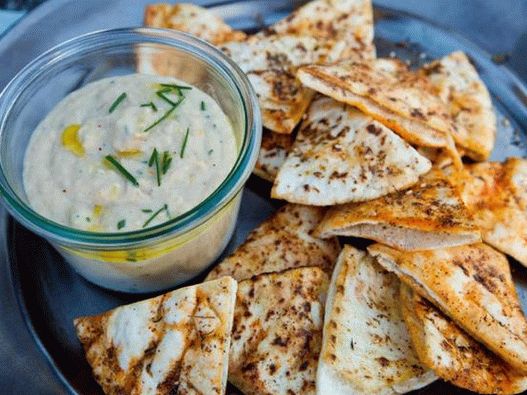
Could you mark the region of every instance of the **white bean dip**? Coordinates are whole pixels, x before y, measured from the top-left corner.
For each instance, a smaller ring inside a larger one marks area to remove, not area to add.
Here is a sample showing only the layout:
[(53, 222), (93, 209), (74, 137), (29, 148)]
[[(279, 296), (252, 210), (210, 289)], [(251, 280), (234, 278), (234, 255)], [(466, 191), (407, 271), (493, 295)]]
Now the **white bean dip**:
[(208, 197), (225, 179), (235, 163), (237, 154), (237, 142), (230, 122), (217, 103), (202, 91), (181, 81), (171, 78), (138, 74), (103, 79), (89, 84), (70, 94), (55, 107), (38, 126), (31, 137), (25, 156), (23, 177), (25, 190), (31, 207), (44, 217), (64, 225), (78, 229), (99, 232), (133, 231), (157, 225), (188, 211)]

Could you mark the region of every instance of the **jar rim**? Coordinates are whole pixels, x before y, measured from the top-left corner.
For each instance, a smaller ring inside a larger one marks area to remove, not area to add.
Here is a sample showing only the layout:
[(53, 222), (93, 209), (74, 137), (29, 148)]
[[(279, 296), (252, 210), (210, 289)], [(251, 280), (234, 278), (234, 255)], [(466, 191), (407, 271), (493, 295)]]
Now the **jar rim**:
[(6, 132), (6, 123), (11, 110), (19, 96), (36, 79), (53, 65), (74, 55), (91, 52), (98, 49), (141, 44), (160, 44), (181, 50), (190, 56), (198, 57), (216, 70), (234, 86), (243, 109), (244, 122), (243, 139), (237, 159), (231, 170), (224, 180), (206, 199), (190, 210), (166, 222), (149, 228), (125, 232), (97, 232), (80, 230), (57, 223), (39, 214), (21, 199), (9, 184), (4, 172), (3, 164), (0, 162), (0, 193), (10, 214), (29, 229), (42, 236), (53, 241), (79, 247), (96, 247), (116, 248), (138, 244), (177, 236), (201, 225), (232, 200), (242, 188), (251, 173), (256, 161), (261, 140), (262, 127), (258, 100), (247, 77), (235, 63), (219, 50), (205, 41), (186, 33), (162, 29), (139, 27), (101, 30), (78, 36), (55, 46), (40, 55), (21, 70), (8, 84), (0, 94), (0, 140)]

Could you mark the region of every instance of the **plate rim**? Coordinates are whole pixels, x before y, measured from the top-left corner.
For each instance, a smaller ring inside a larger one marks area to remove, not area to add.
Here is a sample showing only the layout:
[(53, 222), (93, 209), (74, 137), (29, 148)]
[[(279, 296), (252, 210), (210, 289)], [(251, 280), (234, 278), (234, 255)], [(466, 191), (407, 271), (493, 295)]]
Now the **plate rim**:
[[(8, 281), (15, 296), (17, 306), (26, 327), (38, 350), (45, 358), (46, 362), (55, 376), (69, 394), (78, 395), (77, 391), (59, 368), (54, 358), (44, 344), (34, 325), (22, 290), (17, 259), (11, 246), (13, 241), (14, 229), (16, 222), (3, 207), (0, 207), (0, 214), (5, 224), (4, 228), (3, 245), (6, 255), (3, 259), (8, 266)], [(457, 30), (443, 26), (429, 19), (404, 10), (378, 5), (373, 0), (374, 14), (381, 13), (383, 18), (392, 15), (412, 19), (428, 25), (450, 36), (463, 44), (465, 48), (485, 56), (486, 66), (498, 68), (500, 79), (504, 81), (510, 81), (519, 91), (523, 95), (523, 99), (518, 97), (514, 91), (509, 93), (519, 99), (520, 111), (527, 115), (527, 83), (522, 80), (517, 73), (506, 65), (502, 65), (492, 62), (490, 53)], [(44, 18), (46, 14), (69, 2), (69, 0), (47, 0), (23, 16), (0, 35), (0, 55), (4, 49), (6, 42), (19, 39), (27, 25)], [(241, 0), (187, 0), (189, 1), (210, 8), (239, 3)], [(518, 115), (516, 111), (512, 111), (511, 115), (520, 123), (517, 119)], [(494, 96), (493, 100), (501, 99)], [(525, 129), (522, 134), (527, 134)]]

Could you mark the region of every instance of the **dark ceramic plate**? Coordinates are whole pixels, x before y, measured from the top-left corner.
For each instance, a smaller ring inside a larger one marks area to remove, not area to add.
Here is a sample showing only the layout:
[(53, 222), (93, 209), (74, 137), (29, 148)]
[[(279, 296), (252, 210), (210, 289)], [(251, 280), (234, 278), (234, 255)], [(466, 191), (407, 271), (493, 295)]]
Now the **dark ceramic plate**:
[[(83, 280), (70, 269), (56, 252), (43, 240), (35, 236), (10, 219), (3, 217), (0, 222), (4, 229), (1, 247), (5, 249), (11, 266), (12, 282), (22, 312), (35, 341), (64, 385), (73, 393), (101, 393), (94, 381), (74, 333), (72, 321), (76, 316), (94, 314), (141, 299), (146, 296), (126, 295), (101, 289)], [(509, 156), (524, 156), (527, 151), (527, 139), (519, 130), (527, 130), (527, 91), (517, 78), (506, 69), (493, 63), (490, 55), (453, 33), (442, 29), (427, 21), (393, 10), (376, 8), (376, 42), (379, 56), (388, 56), (392, 53), (417, 64), (460, 49), (466, 52), (473, 60), (492, 94), (498, 117), (498, 138), (492, 160), (502, 160)], [(19, 67), (53, 44), (76, 35), (98, 29), (141, 25), (143, 7), (149, 0), (129, 2), (100, 0), (70, 3), (62, 0), (55, 0), (52, 6), (41, 7), (20, 22), (26, 32), (33, 33), (30, 40), (23, 34), (18, 33), (0, 41), (0, 52), (5, 72), (0, 73), (0, 86), (4, 85)], [(236, 28), (254, 31), (283, 17), (303, 1), (272, 0), (268, 1), (239, 1), (204, 1)], [(269, 200), (269, 185), (253, 176), (250, 180), (245, 191), (238, 226), (228, 252), (242, 242), (249, 231), (274, 211), (279, 203)], [(515, 262), (510, 262), (523, 306), (527, 309), (527, 270)], [(425, 394), (464, 393), (443, 382), (437, 382), (418, 392)], [(229, 389), (228, 393), (236, 393), (236, 389)], [(5, 216), (4, 211), (0, 209), (0, 215)], [(16, 47), (17, 56), (13, 56)]]

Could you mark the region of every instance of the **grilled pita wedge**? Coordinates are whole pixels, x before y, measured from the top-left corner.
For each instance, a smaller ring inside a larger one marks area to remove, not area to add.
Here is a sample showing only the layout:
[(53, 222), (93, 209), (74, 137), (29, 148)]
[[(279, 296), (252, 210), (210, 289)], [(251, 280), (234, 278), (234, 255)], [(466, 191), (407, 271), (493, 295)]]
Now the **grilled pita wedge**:
[(410, 71), (403, 62), (393, 59), (378, 59), (358, 62), (348, 60), (332, 65), (313, 65), (299, 68), (298, 77), (304, 85), (337, 100), (356, 107), (399, 134), (409, 143), (419, 146), (446, 148), (455, 160), (457, 165), (461, 167), (461, 161), (455, 147), (452, 135), (456, 133), (446, 106), (437, 96), (428, 80), (424, 77)]
[(291, 134), (307, 108), (314, 94), (311, 90), (306, 88), (297, 80), (295, 75), (298, 67), (305, 64), (325, 62), (332, 46), (320, 44), (316, 38), (306, 36), (284, 35), (274, 35), (270, 36), (254, 36), (243, 42), (232, 42), (224, 44), (220, 47), (247, 75), (259, 99), (263, 123), (265, 127), (277, 133)]
[(512, 282), (510, 271), (506, 257), (485, 244), (477, 244), (446, 249), (418, 252), (402, 252), (379, 244), (368, 247), (368, 251), (373, 255), (384, 268), (397, 274), (402, 281), (433, 303), (470, 335), (482, 343), (506, 362), (522, 373), (527, 373), (527, 323), (520, 307), (515, 289)]
[(474, 67), (466, 55), (462, 52), (455, 52), (424, 67), (421, 71), (430, 81), (441, 98), (448, 106), (457, 133), (453, 135), (458, 145), (463, 149), (470, 158), (479, 161), (487, 160), (494, 146), (496, 131), (496, 118), (489, 93)]
[(234, 30), (229, 26), (220, 18), (207, 9), (193, 4), (185, 3), (173, 4), (160, 3), (148, 5), (145, 9), (144, 18), (144, 26), (177, 30), (192, 34), (204, 40), (216, 45), (229, 41), (239, 41), (247, 38), (244, 32)]
[(499, 358), (469, 336), (456, 325), (453, 321), (443, 314), (429, 302), (420, 296), (407, 286), (401, 285), (401, 306), (403, 314), (412, 342), (420, 360), (440, 377), (460, 387), (482, 394), (515, 394), (527, 390), (527, 376), (516, 372), (508, 365)]
[(337, 395), (342, 394), (390, 394), (405, 393), (425, 386), (436, 379), (435, 375), (420, 363), (412, 347), (409, 335), (403, 321), (398, 300), (400, 282), (396, 276), (380, 267), (371, 256), (350, 246), (345, 246), (339, 258), (330, 284), (326, 306), (322, 347), (317, 374), (317, 393)]
[(316, 232), (321, 238), (336, 236), (351, 236), (371, 239), (401, 250), (424, 250), (451, 247), (481, 241), (481, 235), (456, 188), (445, 179), (437, 178), (430, 180), (426, 179), (405, 191), (399, 191), (377, 199), (361, 203), (352, 203), (331, 208), (321, 223), (317, 228)]
[(279, 171), (272, 190), (272, 197), (284, 199), (291, 202), (319, 206), (325, 206), (355, 201), (363, 201), (376, 198), (397, 190), (411, 186), (418, 181), (419, 176), (429, 171), (431, 167), (431, 163), (392, 131), (357, 110), (326, 97), (319, 97), (311, 106), (294, 142), (293, 147), (285, 162)]
[(452, 178), (459, 186), (462, 191), (462, 197), (466, 204), (473, 212), (477, 223), (482, 231), (482, 236), (484, 241), (519, 261), (522, 265), (527, 266), (527, 161), (519, 158), (509, 158), (505, 163), (492, 162), (488, 163), (480, 163), (466, 166), (466, 172), (453, 174)]
[(294, 136), (292, 135), (279, 134), (266, 130), (264, 130), (262, 137), (262, 141), (257, 162), (253, 171), (253, 173), (268, 181), (273, 182), (277, 175), (278, 171), (285, 161), (287, 155), (291, 148), (294, 141)]
[(278, 273), (260, 275), (239, 283), (232, 336), (232, 343), (229, 360), (229, 381), (246, 394), (288, 395), (293, 394), (314, 394), (317, 363), (321, 345), (324, 304), (328, 282), (327, 275), (319, 268), (300, 268)]
[(334, 60), (351, 58), (356, 59), (375, 59), (375, 48), (373, 44), (374, 31), (373, 18), (373, 12), (371, 0), (314, 0), (299, 8), (287, 17), (272, 26), (260, 34), (290, 34), (311, 36), (321, 40), (329, 40), (335, 43), (331, 56)]
[(158, 297), (118, 308), (97, 316), (79, 318), (75, 320), (76, 330), (96, 379), (106, 394), (144, 394), (148, 393), (163, 394), (185, 393), (224, 394), (227, 378), (228, 356), (237, 286), (234, 280), (226, 277), (218, 280), (180, 289)]
[(270, 218), (264, 222), (250, 233), (246, 241), (229, 256), (211, 271), (207, 277), (208, 280), (229, 275), (239, 281), (262, 273), (279, 272), (288, 269), (309, 266), (316, 266), (330, 274), (341, 248), (336, 237), (324, 240), (313, 237), (313, 231), (323, 217), (325, 210), (320, 208), (288, 204), (282, 207)]

